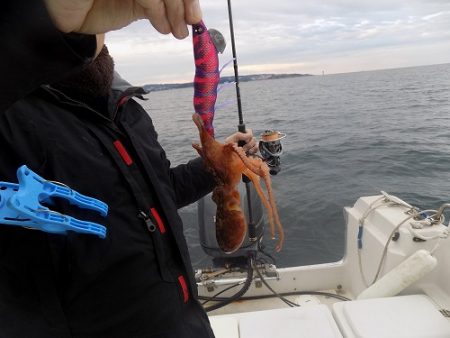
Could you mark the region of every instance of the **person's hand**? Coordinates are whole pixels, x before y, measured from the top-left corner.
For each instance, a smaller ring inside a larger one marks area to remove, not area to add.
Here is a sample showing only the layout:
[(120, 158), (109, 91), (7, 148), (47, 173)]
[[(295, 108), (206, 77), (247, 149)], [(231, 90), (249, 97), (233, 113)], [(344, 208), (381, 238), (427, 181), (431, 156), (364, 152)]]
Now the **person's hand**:
[(251, 129), (246, 129), (246, 133), (238, 132), (235, 133), (229, 136), (225, 139), (225, 143), (236, 143), (236, 144), (240, 141), (246, 142), (244, 146), (243, 144), (243, 149), (246, 153), (251, 154), (255, 154), (258, 150), (258, 142), (254, 136), (253, 137), (253, 133)]
[(89, 34), (97, 34), (119, 29), (124, 27), (135, 21), (142, 19), (148, 19), (157, 31), (164, 34), (172, 33), (176, 38), (181, 39), (189, 36), (187, 24), (196, 24), (201, 20), (202, 16), (199, 0), (44, 0), (47, 9), (56, 27), (61, 31), (65, 33), (75, 32)]

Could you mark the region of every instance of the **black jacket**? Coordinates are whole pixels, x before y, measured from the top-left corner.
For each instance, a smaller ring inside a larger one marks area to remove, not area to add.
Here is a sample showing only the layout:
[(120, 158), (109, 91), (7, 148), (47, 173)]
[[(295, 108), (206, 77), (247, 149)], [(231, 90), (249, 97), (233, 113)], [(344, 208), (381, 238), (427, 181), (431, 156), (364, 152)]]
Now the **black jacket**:
[[(55, 235), (9, 226), (0, 226), (0, 337), (211, 337), (212, 333), (205, 314), (195, 299), (196, 288), (182, 224), (176, 209), (195, 201), (213, 189), (214, 183), (212, 176), (206, 172), (200, 158), (172, 169), (158, 140), (150, 117), (135, 99), (143, 93), (141, 88), (126, 88), (119, 79), (111, 96), (109, 111), (99, 112), (46, 84), (89, 61), (95, 43), (92, 36), (62, 35), (51, 26), (43, 8), (34, 0), (33, 20), (27, 21), (28, 29), (38, 21), (44, 26), (33, 36), (10, 18), (1, 24), (0, 31), (7, 40), (4, 29), (17, 30), (16, 41), (33, 41), (34, 45), (21, 44), (27, 51), (20, 50), (17, 43), (6, 44), (11, 55), (19, 65), (36, 62), (45, 66), (32, 69), (28, 74), (13, 72), (13, 66), (5, 77), (11, 80), (7, 89), (0, 95), (0, 181), (16, 182), (15, 170), (24, 163), (44, 178), (64, 183), (83, 194), (97, 198), (107, 203), (110, 209), (106, 220), (84, 210), (74, 208), (61, 201), (56, 201), (57, 209), (78, 218), (95, 221), (107, 225), (107, 238), (103, 240), (92, 236), (72, 233), (67, 236)], [(13, 17), (24, 1), (17, 1), (16, 5), (6, 2), (6, 13)], [(51, 47), (44, 53), (40, 41)], [(55, 67), (50, 64), (53, 59), (57, 60)], [(30, 78), (25, 86), (25, 75)]]

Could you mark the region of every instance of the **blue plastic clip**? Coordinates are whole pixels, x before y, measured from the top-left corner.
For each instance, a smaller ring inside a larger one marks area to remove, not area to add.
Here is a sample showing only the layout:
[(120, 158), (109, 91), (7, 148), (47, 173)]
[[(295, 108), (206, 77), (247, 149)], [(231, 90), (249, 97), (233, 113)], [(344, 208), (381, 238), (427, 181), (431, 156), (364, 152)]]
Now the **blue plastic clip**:
[(358, 228), (357, 241), (358, 245), (358, 249), (362, 249), (363, 245), (362, 239), (363, 235), (363, 226), (361, 223)]
[(51, 198), (55, 197), (67, 200), (71, 204), (84, 209), (88, 209), (99, 212), (104, 218), (108, 212), (108, 206), (104, 203), (96, 199), (85, 196), (60, 183), (48, 181), (44, 179), (25, 166), (18, 168), (17, 175), (19, 184), (0, 182), (0, 224), (20, 226), (57, 234), (65, 234), (69, 231), (96, 235), (101, 238), (106, 238), (106, 227), (96, 223), (79, 220), (67, 215), (56, 212), (41, 204), (41, 202), (47, 203), (51, 203)]

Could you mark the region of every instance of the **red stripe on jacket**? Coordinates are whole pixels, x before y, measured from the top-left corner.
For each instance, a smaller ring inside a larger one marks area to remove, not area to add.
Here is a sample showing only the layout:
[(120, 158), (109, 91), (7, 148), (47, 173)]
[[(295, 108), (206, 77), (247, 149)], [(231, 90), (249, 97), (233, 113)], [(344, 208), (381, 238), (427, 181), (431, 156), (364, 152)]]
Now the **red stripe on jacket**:
[(183, 299), (184, 303), (188, 302), (189, 298), (189, 292), (188, 287), (183, 275), (181, 275), (178, 277), (178, 281), (181, 287), (183, 294)]
[(129, 166), (134, 162), (120, 140), (117, 140), (113, 143), (116, 149), (126, 164)]
[(158, 227), (161, 233), (163, 234), (167, 231), (166, 230), (165, 226), (158, 212), (155, 208), (152, 208), (150, 209), (151, 213), (155, 219)]

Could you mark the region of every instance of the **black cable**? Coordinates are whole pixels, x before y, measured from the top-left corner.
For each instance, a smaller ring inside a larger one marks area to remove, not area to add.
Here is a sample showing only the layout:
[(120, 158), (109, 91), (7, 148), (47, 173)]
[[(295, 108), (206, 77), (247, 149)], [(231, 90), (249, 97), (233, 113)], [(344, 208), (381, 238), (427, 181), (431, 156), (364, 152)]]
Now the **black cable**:
[(258, 247), (257, 245), (258, 251), (259, 252), (260, 252), (271, 260), (273, 265), (276, 265), (276, 261), (275, 258), (264, 250), (264, 247), (261, 241), (258, 241)]
[[(245, 297), (240, 297), (239, 300), (255, 300), (276, 297), (280, 298), (283, 301), (290, 306), (298, 306), (298, 305), (284, 298), (284, 296), (301, 295), (315, 295), (327, 297), (337, 299), (343, 301), (348, 301), (352, 300), (344, 296), (326, 292), (318, 291), (298, 291), (283, 293), (278, 293), (271, 288), (267, 283), (257, 267), (255, 263), (252, 267), (254, 267), (259, 277), (264, 284), (272, 293), (272, 295), (249, 296)], [(241, 284), (237, 283), (223, 290), (217, 294), (211, 297), (202, 296), (198, 296), (198, 299), (207, 301), (205, 303), (209, 301), (226, 301), (230, 299), (230, 297), (217, 297), (221, 294), (229, 289), (230, 289)], [(268, 257), (275, 263), (275, 259), (269, 254), (264, 252), (261, 243), (258, 243), (258, 250), (262, 253)], [(257, 261), (261, 261), (260, 257)], [(234, 299), (230, 301), (234, 301)]]
[[(282, 293), (276, 292), (265, 280), (256, 264), (256, 259), (254, 260), (253, 254), (250, 254), (248, 260), (247, 277), (242, 288), (235, 295), (228, 297), (217, 297), (221, 294), (242, 284), (242, 282), (239, 282), (228, 287), (211, 297), (203, 296), (198, 296), (198, 300), (204, 300), (203, 305), (211, 301), (218, 302), (215, 304), (205, 308), (206, 313), (225, 306), (236, 300), (255, 300), (276, 297), (292, 307), (297, 307), (299, 305), (285, 298), (285, 296), (302, 295), (317, 295), (337, 299), (343, 301), (350, 301), (351, 299), (341, 295), (319, 291), (298, 291)], [(248, 290), (253, 279), (253, 271), (255, 269), (261, 281), (272, 293), (272, 295), (263, 295), (242, 297)], [(276, 261), (271, 255), (263, 251), (262, 246), (258, 242), (258, 251), (262, 253), (274, 262)], [(261, 258), (257, 260), (261, 262)]]
[[(225, 292), (242, 284), (244, 283), (242, 282), (238, 282), (224, 289), (212, 296), (205, 300), (202, 304), (203, 305), (211, 301), (213, 301), (221, 294)], [(199, 299), (201, 298), (199, 297), (198, 297)]]
[(281, 295), (276, 292), (266, 281), (259, 270), (256, 264), (255, 263), (254, 267), (261, 281), (273, 294), (273, 295), (277, 297), (289, 306), (292, 307), (298, 307), (299, 305), (287, 299)]
[[(315, 295), (333, 298), (343, 301), (348, 301), (352, 300), (344, 296), (326, 292), (316, 291), (292, 291), (294, 292), (278, 293), (283, 296), (304, 295)], [(240, 300), (254, 300), (272, 298), (276, 296), (272, 294), (268, 295), (251, 296), (241, 297)], [(208, 299), (209, 297), (202, 296), (198, 296), (199, 299), (204, 300)], [(217, 297), (216, 301), (220, 301), (226, 298), (227, 297)]]
[[(251, 285), (251, 283), (253, 279), (253, 256), (254, 255), (250, 254), (248, 260), (248, 269), (247, 278), (245, 282), (243, 287), (237, 293), (230, 297), (224, 297), (226, 298), (221, 297), (219, 298), (223, 298), (219, 302), (204, 309), (207, 313), (208, 312), (218, 309), (227, 305), (236, 300), (241, 298), (248, 290)], [(219, 299), (217, 298), (213, 298), (212, 301), (219, 301)]]

